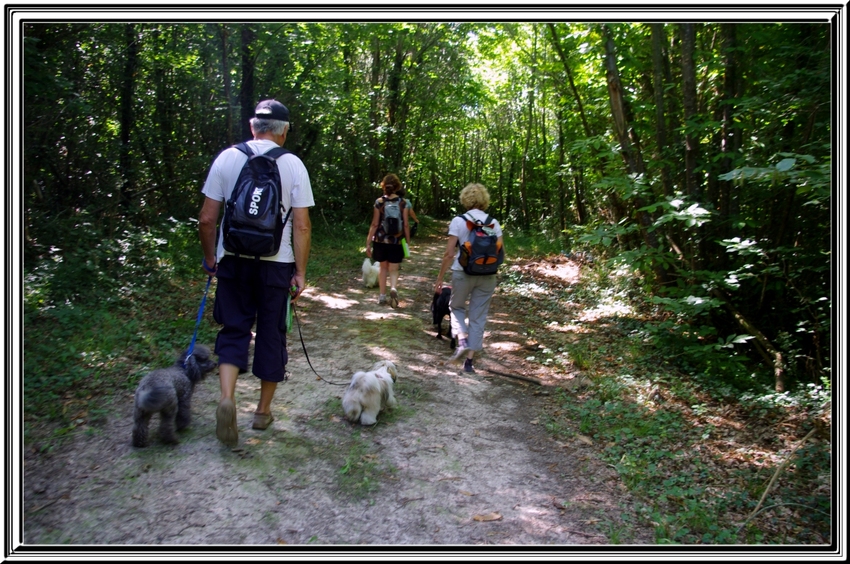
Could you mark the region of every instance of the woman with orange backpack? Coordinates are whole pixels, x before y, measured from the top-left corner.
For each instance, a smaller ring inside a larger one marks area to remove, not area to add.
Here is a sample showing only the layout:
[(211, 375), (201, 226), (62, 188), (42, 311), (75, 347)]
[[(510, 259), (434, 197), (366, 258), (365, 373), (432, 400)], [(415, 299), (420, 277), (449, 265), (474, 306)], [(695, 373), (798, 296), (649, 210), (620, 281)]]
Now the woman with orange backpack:
[[(457, 346), (449, 362), (453, 364), (464, 363), (463, 371), (474, 372), (473, 359), (475, 352), (483, 350), (483, 336), (491, 299), (497, 284), (496, 270), (504, 259), (504, 248), (501, 228), (498, 222), (486, 213), (490, 200), (489, 193), (483, 185), (471, 182), (460, 192), (460, 201), (467, 213), (454, 218), (449, 226), (446, 248), (434, 289), (435, 294), (441, 294), (445, 273), (451, 268), (452, 277), (451, 284), (450, 318), (453, 335), (457, 338)], [(469, 242), (472, 236), (487, 240), (484, 246)]]

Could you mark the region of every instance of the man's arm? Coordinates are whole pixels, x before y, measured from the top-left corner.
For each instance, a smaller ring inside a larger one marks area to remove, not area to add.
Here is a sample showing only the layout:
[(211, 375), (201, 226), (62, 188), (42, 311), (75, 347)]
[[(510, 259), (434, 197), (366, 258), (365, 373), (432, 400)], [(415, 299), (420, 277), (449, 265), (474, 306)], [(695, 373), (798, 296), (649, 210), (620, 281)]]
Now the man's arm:
[(306, 286), (306, 273), (311, 244), (311, 222), (309, 214), (309, 208), (292, 208), (292, 217), (293, 251), (295, 258), (295, 273), (292, 280), (292, 284), (298, 287), (297, 294), (292, 298), (295, 299), (302, 293)]
[[(199, 235), (205, 262), (212, 272), (214, 273), (216, 265), (216, 230), (221, 204), (219, 201), (206, 197), (199, 215)], [(204, 272), (211, 274), (208, 270)]]

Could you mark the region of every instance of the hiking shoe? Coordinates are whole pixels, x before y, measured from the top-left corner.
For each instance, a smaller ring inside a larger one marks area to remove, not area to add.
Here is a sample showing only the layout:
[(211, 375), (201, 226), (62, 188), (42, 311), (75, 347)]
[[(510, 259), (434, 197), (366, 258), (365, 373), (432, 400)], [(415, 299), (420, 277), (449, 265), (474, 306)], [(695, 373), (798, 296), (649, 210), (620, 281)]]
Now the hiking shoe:
[(455, 350), (453, 354), (450, 358), (448, 362), (452, 364), (460, 364), (464, 359), (464, 357), (469, 350), (468, 345), (467, 339), (459, 338)]
[(398, 305), (398, 293), (396, 289), (392, 288), (390, 292), (390, 306), (395, 309)]
[(236, 421), (236, 410), (233, 400), (228, 398), (221, 400), (217, 409), (216, 416), (216, 435), (219, 440), (227, 446), (234, 447), (238, 444), (238, 433)]
[(466, 373), (475, 373), (475, 371), (473, 365), (473, 360), (469, 358), (467, 358), (464, 362), (463, 371)]
[(385, 305), (387, 304), (387, 300), (386, 295), (380, 295), (379, 297), (378, 304), (381, 305)]
[(271, 413), (268, 414), (254, 413), (252, 428), (259, 430), (263, 430), (267, 429), (274, 420), (274, 418)]

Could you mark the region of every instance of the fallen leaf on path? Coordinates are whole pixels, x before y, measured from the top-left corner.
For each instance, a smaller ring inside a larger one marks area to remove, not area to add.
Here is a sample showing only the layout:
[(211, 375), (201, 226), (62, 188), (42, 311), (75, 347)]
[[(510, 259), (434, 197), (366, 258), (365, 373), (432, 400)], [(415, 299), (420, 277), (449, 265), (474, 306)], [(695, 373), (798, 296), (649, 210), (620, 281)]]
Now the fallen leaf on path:
[(497, 521), (502, 520), (502, 517), (499, 513), (494, 512), (484, 515), (477, 515), (473, 517), (474, 520), (480, 522)]
[(594, 444), (593, 443), (592, 439), (588, 437), (583, 435), (577, 434), (576, 436), (578, 440), (584, 443), (592, 446)]
[(473, 496), (476, 495), (472, 493), (464, 490), (459, 490), (459, 494), (460, 493), (467, 496)]

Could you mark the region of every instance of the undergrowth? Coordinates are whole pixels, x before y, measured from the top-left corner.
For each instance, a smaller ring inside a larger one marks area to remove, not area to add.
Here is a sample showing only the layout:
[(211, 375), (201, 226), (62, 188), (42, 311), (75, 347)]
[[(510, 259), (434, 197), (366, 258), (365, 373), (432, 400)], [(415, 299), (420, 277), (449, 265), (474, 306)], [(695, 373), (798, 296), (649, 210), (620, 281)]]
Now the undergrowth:
[[(827, 544), (831, 542), (831, 453), (828, 406), (831, 391), (826, 379), (821, 386), (808, 384), (782, 394), (775, 393), (760, 368), (737, 358), (720, 370), (706, 370), (704, 366), (716, 366), (730, 355), (712, 348), (676, 349), (667, 332), (658, 329), (663, 318), (642, 293), (637, 278), (627, 271), (614, 272), (601, 263), (584, 267), (580, 284), (569, 286), (551, 281), (520, 262), (502, 275), (501, 297), (528, 328), (527, 335), (540, 342), (540, 349), (525, 359), (548, 366), (564, 376), (580, 374), (590, 385), (574, 391), (561, 390), (555, 407), (541, 417), (550, 433), (560, 440), (588, 441), (604, 461), (617, 471), (623, 484), (641, 503), (641, 517), (654, 527), (658, 544)], [(777, 469), (782, 468), (763, 502), (758, 505)], [(800, 442), (812, 428), (820, 429), (805, 444)]]
[[(558, 243), (506, 235), (510, 259), (501, 277), (500, 296), (543, 347), (528, 358), (563, 374), (579, 371), (591, 385), (578, 392), (561, 392), (557, 409), (543, 417), (551, 434), (563, 438), (584, 437), (619, 474), (623, 483), (643, 503), (642, 516), (655, 527), (657, 543), (716, 544), (819, 544), (831, 542), (832, 485), (828, 403), (832, 394), (828, 379), (780, 394), (773, 392), (763, 370), (726, 353), (742, 344), (688, 348), (674, 336), (631, 272), (608, 270), (601, 261), (585, 267), (581, 284), (554, 285), (522, 268), (523, 258), (561, 255)], [(136, 233), (129, 232), (115, 245), (79, 245), (77, 252), (47, 254), (39, 263), (25, 264), (23, 319), (23, 403), (25, 443), (47, 451), (79, 425), (96, 423), (109, 407), (109, 398), (132, 392), (141, 376), (152, 368), (170, 364), (176, 354), (190, 343), (207, 278), (200, 269), (201, 256), (196, 222), (171, 222)], [(368, 225), (327, 225), (315, 217), (308, 283), (317, 283), (343, 269), (359, 270)], [(354, 446), (340, 462), (339, 479), (368, 495), (374, 485), (366, 479), (374, 461)], [(213, 344), (217, 328), (212, 319), (213, 281), (197, 341)], [(777, 469), (798, 445), (762, 504), (758, 505)], [(444, 224), (423, 219), (425, 229), (441, 230)], [(799, 444), (810, 428), (823, 428), (804, 444)]]
[[(26, 444), (39, 437), (39, 450), (52, 449), (54, 444), (83, 423), (95, 424), (108, 408), (108, 400), (117, 394), (132, 393), (141, 377), (151, 369), (170, 365), (181, 351), (191, 344), (207, 280), (200, 266), (202, 258), (195, 220), (180, 222), (170, 219), (165, 223), (127, 234), (115, 245), (71, 245), (68, 249), (56, 250), (38, 262), (24, 265), (23, 342), (23, 407)], [(308, 270), (308, 285), (349, 267), (359, 270), (367, 225), (335, 225), (333, 232), (314, 217), (313, 244)], [(212, 279), (196, 341), (213, 345), (218, 328), (212, 318), (216, 282)]]

